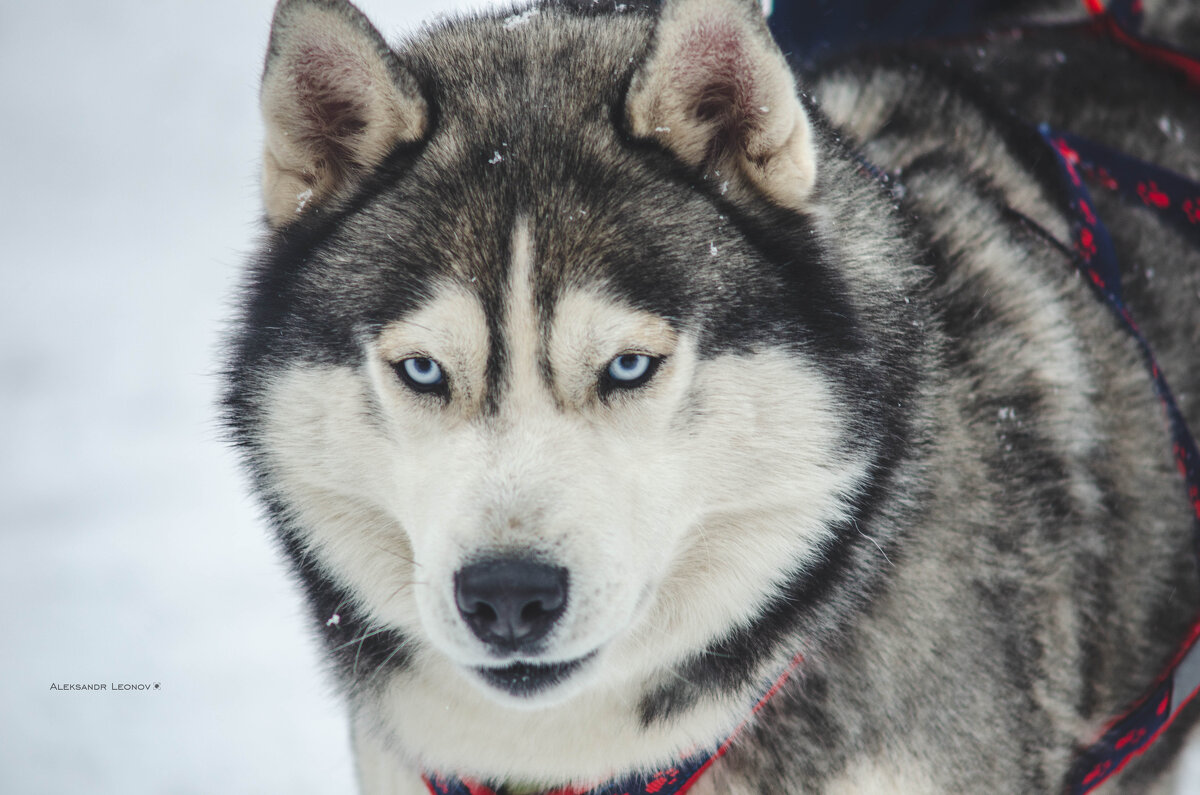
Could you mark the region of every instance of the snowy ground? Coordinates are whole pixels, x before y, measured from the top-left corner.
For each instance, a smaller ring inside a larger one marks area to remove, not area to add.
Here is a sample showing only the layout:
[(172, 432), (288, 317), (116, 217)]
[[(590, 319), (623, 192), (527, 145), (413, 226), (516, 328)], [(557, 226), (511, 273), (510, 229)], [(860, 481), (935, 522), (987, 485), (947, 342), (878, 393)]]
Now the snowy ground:
[[(0, 530), (0, 793), (344, 793), (352, 778), (342, 714), (317, 666), (294, 587), (289, 583), (213, 421), (217, 338), (240, 263), (256, 233), (258, 126), (255, 94), (272, 3), (268, 0), (76, 2), (0, 4), (0, 150), (3, 288), (0, 297)], [(390, 35), (448, 8), (444, 2), (364, 0), (359, 4)], [(146, 692), (56, 692), (51, 683), (150, 684)]]

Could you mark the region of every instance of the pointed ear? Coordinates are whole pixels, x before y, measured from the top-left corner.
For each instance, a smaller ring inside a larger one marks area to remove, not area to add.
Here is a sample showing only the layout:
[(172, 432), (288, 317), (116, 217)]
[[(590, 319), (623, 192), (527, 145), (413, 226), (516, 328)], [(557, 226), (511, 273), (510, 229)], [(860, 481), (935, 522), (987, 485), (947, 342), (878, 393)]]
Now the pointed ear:
[(380, 34), (356, 8), (343, 0), (280, 0), (275, 11), (260, 98), (265, 127), (263, 190), (267, 217), (272, 226), (281, 227), (351, 185), (383, 160), (398, 143), (420, 141), (428, 126), (428, 107), (412, 75), (405, 71)]
[(637, 136), (658, 141), (688, 165), (704, 167), (710, 176), (738, 192), (755, 190), (779, 204), (794, 209), (803, 208), (816, 180), (816, 156), (808, 118), (799, 100), (793, 74), (769, 32), (757, 0), (666, 0), (647, 59), (632, 80), (626, 108), (631, 131)]

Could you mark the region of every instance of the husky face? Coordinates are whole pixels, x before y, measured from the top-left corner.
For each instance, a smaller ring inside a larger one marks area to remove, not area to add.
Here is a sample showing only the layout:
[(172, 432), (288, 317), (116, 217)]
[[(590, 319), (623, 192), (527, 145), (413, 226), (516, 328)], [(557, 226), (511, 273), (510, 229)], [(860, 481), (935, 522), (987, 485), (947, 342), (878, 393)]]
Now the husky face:
[[(729, 276), (761, 260), (714, 207), (707, 207), (705, 233), (678, 246), (679, 261), (658, 262), (645, 250), (613, 252), (630, 270), (609, 270), (545, 223), (548, 207), (514, 216), (493, 205), (483, 217), (501, 219), (490, 238), (470, 241), (477, 250), (498, 252), (477, 270), (457, 266), (423, 278), (416, 301), (355, 330), (355, 359), (334, 364), (293, 363), (267, 397), (269, 467), (286, 502), (299, 508), (305, 546), (360, 595), (373, 623), (396, 627), (456, 664), (465, 676), (499, 698), (538, 702), (562, 699), (591, 681), (623, 677), (662, 662), (664, 649), (681, 656), (756, 613), (782, 573), (800, 567), (816, 554), (862, 471), (842, 441), (835, 389), (815, 366), (764, 341), (738, 340), (722, 328), (750, 291), (769, 287)], [(541, 568), (517, 572), (515, 588), (534, 590), (513, 606), (464, 592), (464, 574), (499, 561)], [(651, 222), (623, 218), (611, 234), (649, 240), (662, 233)], [(425, 233), (449, 237), (462, 220), (425, 219)], [(525, 580), (548, 570), (562, 573), (547, 595)], [(604, 206), (596, 201), (570, 209), (602, 225)], [(390, 271), (401, 254), (382, 267), (355, 255), (349, 268)], [(627, 284), (635, 267), (655, 289)], [(481, 628), (475, 606), (497, 613)]]

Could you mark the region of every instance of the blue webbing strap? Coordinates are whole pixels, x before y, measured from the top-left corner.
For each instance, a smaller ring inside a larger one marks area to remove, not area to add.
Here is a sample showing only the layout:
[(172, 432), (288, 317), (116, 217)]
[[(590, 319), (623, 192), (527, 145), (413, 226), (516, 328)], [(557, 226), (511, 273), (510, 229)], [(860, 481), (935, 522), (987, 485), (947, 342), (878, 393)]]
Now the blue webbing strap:
[[(1058, 168), (1070, 198), (1077, 266), (1088, 278), (1096, 295), (1112, 310), (1139, 345), (1164, 408), (1173, 444), (1173, 451), (1195, 518), (1194, 546), (1200, 557), (1200, 453), (1150, 347), (1122, 298), (1119, 266), (1111, 237), (1096, 214), (1084, 176), (1136, 204), (1141, 204), (1171, 224), (1195, 245), (1200, 247), (1200, 183), (1097, 143), (1041, 125), (1038, 131), (1055, 155)], [(1142, 699), (1108, 725), (1099, 739), (1079, 755), (1064, 787), (1068, 795), (1084, 795), (1102, 784), (1134, 758), (1149, 748), (1200, 689), (1200, 620), (1196, 621), (1169, 665)], [(1104, 10), (1096, 0), (1084, 0), (1090, 11), (1106, 23), (1120, 43), (1151, 56), (1165, 48), (1135, 36), (1141, 13), (1140, 0), (1113, 0)], [(1200, 70), (1200, 60), (1171, 50), (1171, 61), (1154, 57), (1193, 76)]]
[[(1054, 155), (1070, 201), (1077, 266), (1096, 294), (1114, 313), (1139, 346), (1164, 409), (1176, 461), (1194, 515), (1193, 548), (1200, 561), (1200, 452), (1150, 347), (1122, 298), (1120, 269), (1112, 239), (1096, 212), (1084, 177), (1159, 215), (1193, 244), (1200, 248), (1200, 182), (1076, 135), (1041, 126), (1037, 130)], [(1066, 795), (1084, 795), (1104, 783), (1137, 756), (1148, 749), (1200, 690), (1200, 612), (1175, 655), (1144, 696), (1106, 726), (1098, 740), (1079, 754), (1064, 785)], [(1142, 0), (1110, 0), (1105, 8), (1100, 0), (1082, 0), (1095, 22), (1116, 42), (1148, 60), (1179, 72), (1195, 87), (1200, 87), (1200, 59), (1138, 34), (1142, 13)]]
[[(1158, 214), (1195, 245), (1200, 248), (1200, 183), (1094, 142), (1041, 125), (1037, 130), (1053, 153), (1070, 199), (1077, 265), (1101, 300), (1112, 310), (1139, 345), (1167, 417), (1175, 457), (1195, 518), (1193, 544), (1200, 560), (1200, 453), (1151, 349), (1122, 299), (1120, 269), (1111, 237), (1097, 215), (1083, 176)], [(1110, 722), (1097, 741), (1079, 753), (1063, 789), (1069, 795), (1082, 795), (1094, 790), (1152, 744), (1200, 689), (1200, 614), (1175, 655), (1146, 694), (1119, 717)], [(1193, 86), (1200, 87), (1200, 59), (1139, 35), (1141, 0), (1110, 0), (1106, 8), (1101, 0), (1081, 0), (1100, 31), (1143, 58), (1181, 73)], [(885, 185), (888, 176), (860, 157), (860, 166)]]
[[(1192, 222), (1186, 213), (1178, 212), (1185, 202), (1200, 206), (1200, 183), (1082, 138), (1041, 125), (1038, 130), (1054, 154), (1069, 195), (1073, 214), (1076, 263), (1100, 299), (1113, 311), (1141, 348), (1157, 393), (1164, 407), (1173, 443), (1173, 451), (1197, 520), (1195, 542), (1200, 555), (1200, 453), (1153, 353), (1122, 298), (1120, 272), (1111, 237), (1095, 211), (1084, 175), (1164, 216), (1200, 244), (1200, 217)], [(1066, 792), (1075, 795), (1090, 792), (1126, 765), (1134, 757), (1147, 749), (1200, 689), (1200, 622), (1194, 624), (1179, 652), (1153, 686), (1150, 693), (1107, 727), (1100, 739), (1081, 754), (1068, 777)]]

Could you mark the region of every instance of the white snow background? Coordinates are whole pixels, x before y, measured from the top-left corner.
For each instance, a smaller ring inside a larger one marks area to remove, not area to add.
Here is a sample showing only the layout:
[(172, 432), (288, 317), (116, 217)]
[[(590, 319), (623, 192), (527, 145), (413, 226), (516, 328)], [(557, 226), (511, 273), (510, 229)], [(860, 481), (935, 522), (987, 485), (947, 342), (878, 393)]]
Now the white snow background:
[[(290, 581), (215, 422), (219, 338), (242, 262), (259, 231), (257, 86), (273, 2), (269, 0), (10, 2), (0, 3), (0, 273), (0, 793), (290, 793), (350, 793), (353, 779), (343, 712), (321, 670), (297, 589)], [(358, 3), (389, 37), (410, 30), (456, 3), (366, 0)], [(156, 684), (161, 688), (144, 692), (57, 692), (51, 683)], [(1192, 763), (1184, 791), (1200, 792), (1200, 764)]]

